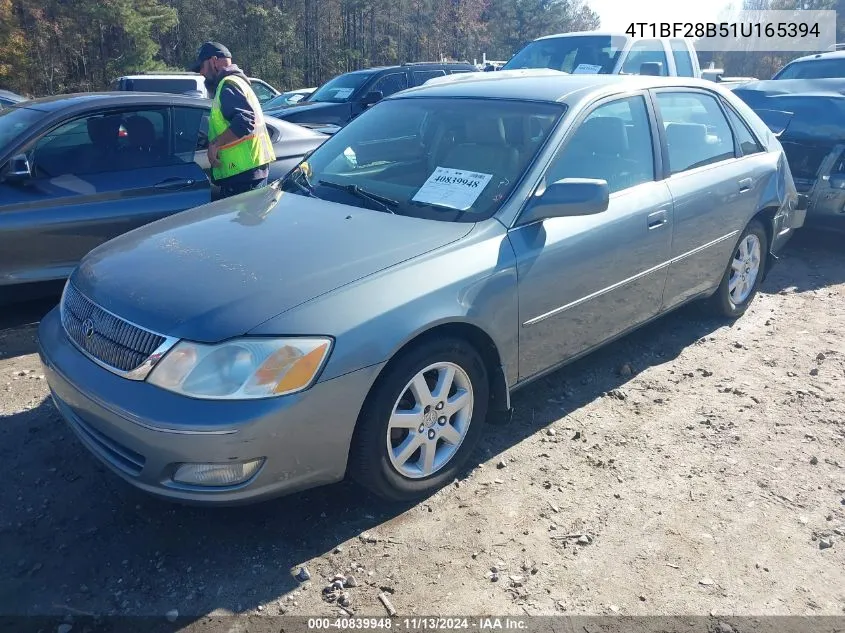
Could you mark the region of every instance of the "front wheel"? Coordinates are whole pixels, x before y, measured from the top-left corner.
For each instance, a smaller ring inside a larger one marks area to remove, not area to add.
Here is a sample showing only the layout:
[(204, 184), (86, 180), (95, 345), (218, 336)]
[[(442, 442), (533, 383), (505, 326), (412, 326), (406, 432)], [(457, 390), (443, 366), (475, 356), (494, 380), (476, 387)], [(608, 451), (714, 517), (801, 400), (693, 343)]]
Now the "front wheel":
[(438, 338), (416, 346), (390, 365), (368, 398), (358, 424), (351, 449), (351, 474), (360, 483), (378, 495), (392, 501), (404, 501), (428, 495), (454, 479), (480, 438), (488, 407), (489, 393), (488, 375), (482, 359), (472, 346), (460, 339)]
[(765, 263), (765, 255), (768, 250), (768, 238), (764, 227), (759, 221), (753, 220), (746, 228), (740, 239), (718, 289), (711, 299), (711, 304), (717, 313), (730, 318), (736, 318), (744, 314), (756, 295), (763, 278)]

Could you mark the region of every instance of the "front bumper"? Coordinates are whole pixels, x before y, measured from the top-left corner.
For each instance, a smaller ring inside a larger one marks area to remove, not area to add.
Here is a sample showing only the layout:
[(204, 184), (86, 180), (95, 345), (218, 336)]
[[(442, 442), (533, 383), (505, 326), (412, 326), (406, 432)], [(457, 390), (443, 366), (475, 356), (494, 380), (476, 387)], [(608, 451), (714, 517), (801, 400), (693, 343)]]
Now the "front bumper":
[[(208, 401), (184, 397), (145, 383), (121, 378), (91, 362), (66, 338), (57, 309), (52, 310), (40, 323), (38, 334), (39, 353), (56, 407), (85, 446), (113, 471), (138, 488), (158, 496), (191, 503), (218, 505), (252, 502), (338, 481), (345, 475), (349, 448), (358, 414), (381, 366), (370, 367), (318, 384), (302, 394), (254, 401)], [(231, 486), (209, 487), (175, 483), (172, 477), (179, 463), (220, 463), (249, 460), (264, 457), (264, 465), (246, 482)]]

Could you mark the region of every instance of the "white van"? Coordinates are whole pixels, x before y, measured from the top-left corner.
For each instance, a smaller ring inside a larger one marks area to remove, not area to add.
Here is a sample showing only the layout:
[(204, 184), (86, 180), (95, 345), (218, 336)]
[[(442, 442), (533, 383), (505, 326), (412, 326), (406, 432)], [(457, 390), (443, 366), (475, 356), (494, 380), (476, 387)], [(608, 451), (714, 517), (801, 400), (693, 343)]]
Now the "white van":
[(502, 70), (528, 69), (535, 68), (551, 69), (572, 74), (642, 74), (701, 78), (702, 74), (697, 55), (691, 41), (683, 38), (635, 38), (625, 34), (596, 31), (587, 31), (550, 35), (539, 38), (525, 45), (503, 66)]

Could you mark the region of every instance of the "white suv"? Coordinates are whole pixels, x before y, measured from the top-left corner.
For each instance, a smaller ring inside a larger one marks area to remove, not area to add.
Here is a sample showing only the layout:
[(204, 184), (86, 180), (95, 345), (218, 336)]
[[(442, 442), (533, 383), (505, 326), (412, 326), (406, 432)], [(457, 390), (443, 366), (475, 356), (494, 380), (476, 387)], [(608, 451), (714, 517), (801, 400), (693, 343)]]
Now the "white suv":
[[(120, 77), (112, 81), (111, 89), (117, 91), (154, 92), (162, 93), (185, 94), (202, 98), (210, 98), (202, 75), (195, 73), (188, 73), (167, 72), (163, 73), (142, 73)], [(262, 104), (280, 94), (275, 88), (258, 78), (249, 78), (254, 92)]]

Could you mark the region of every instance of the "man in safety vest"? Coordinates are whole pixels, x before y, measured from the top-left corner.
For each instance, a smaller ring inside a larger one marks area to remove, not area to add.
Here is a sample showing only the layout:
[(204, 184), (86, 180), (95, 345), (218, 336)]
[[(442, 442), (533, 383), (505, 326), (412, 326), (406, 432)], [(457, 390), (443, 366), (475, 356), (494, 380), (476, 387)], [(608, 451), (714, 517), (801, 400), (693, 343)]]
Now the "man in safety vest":
[(267, 185), (270, 164), (276, 158), (265, 123), (261, 106), (245, 74), (232, 61), (231, 54), (225, 46), (215, 42), (206, 42), (200, 47), (197, 58), (191, 70), (202, 74), (213, 101), (209, 121), (208, 137), (209, 141), (207, 153), (214, 183), (220, 187), (221, 197), (228, 197)]

